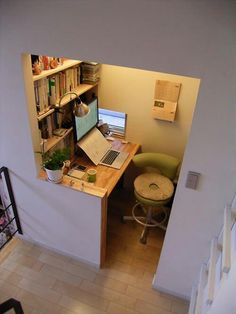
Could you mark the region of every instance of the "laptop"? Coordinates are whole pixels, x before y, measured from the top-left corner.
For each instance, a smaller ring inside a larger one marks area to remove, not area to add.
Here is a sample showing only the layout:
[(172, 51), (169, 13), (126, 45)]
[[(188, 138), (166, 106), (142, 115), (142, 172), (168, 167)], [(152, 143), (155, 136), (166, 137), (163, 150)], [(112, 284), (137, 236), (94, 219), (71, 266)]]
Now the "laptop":
[(95, 165), (101, 164), (110, 167), (117, 169), (120, 169), (129, 155), (129, 153), (113, 149), (111, 143), (107, 141), (101, 133), (97, 128), (93, 128), (87, 135), (80, 140), (77, 144), (87, 155)]

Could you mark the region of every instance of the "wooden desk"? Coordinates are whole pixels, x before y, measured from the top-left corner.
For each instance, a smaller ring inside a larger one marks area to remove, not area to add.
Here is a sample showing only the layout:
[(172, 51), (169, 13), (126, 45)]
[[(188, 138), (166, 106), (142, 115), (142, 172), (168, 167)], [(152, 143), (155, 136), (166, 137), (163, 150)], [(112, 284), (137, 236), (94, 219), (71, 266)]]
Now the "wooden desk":
[[(123, 144), (120, 139), (115, 139), (112, 143), (112, 148), (129, 153), (128, 157), (121, 168), (122, 169), (116, 169), (102, 165), (94, 165), (86, 155), (78, 158), (73, 161), (74, 164), (78, 164), (86, 166), (86, 170), (92, 168), (97, 170), (97, 177), (95, 183), (89, 183), (85, 180), (73, 178), (64, 174), (63, 181), (59, 184), (67, 187), (100, 197), (103, 197), (106, 193), (108, 197), (122, 176), (130, 163), (132, 159), (137, 152), (141, 145), (132, 143)], [(39, 178), (43, 180), (47, 180), (46, 173), (42, 170), (39, 175)]]
[[(116, 149), (127, 152), (130, 154), (121, 168), (122, 169), (116, 169), (102, 165), (95, 166), (90, 160), (89, 158), (85, 156), (81, 158), (76, 159), (75, 162), (76, 163), (83, 165), (87, 167), (87, 169), (92, 168), (97, 169), (97, 178), (95, 183), (89, 183), (83, 180), (78, 179), (70, 177), (71, 176), (64, 175), (63, 180), (60, 185), (98, 197), (101, 199), (101, 231), (100, 262), (100, 266), (104, 265), (106, 253), (106, 247), (107, 213), (107, 199), (110, 194), (124, 173), (131, 161), (133, 157), (137, 152), (141, 145), (132, 143), (122, 144), (120, 139), (116, 139), (112, 143), (113, 148)], [(41, 171), (39, 178), (46, 181), (47, 180), (45, 171)]]
[[(96, 182), (94, 183), (89, 183), (89, 185), (94, 187), (95, 192), (96, 188), (101, 189), (105, 189), (107, 193), (107, 196), (109, 196), (119, 180), (122, 176), (127, 168), (133, 157), (137, 152), (140, 146), (141, 145), (131, 143), (123, 144), (122, 143), (119, 139), (114, 139), (116, 140), (112, 142), (112, 147), (115, 149), (129, 153), (129, 155), (125, 162), (121, 168), (122, 169), (116, 169), (106, 166), (102, 165), (98, 165), (96, 166), (90, 161), (88, 157), (78, 158), (78, 160), (76, 160), (76, 163), (83, 165), (87, 167), (87, 169), (92, 168), (97, 170)], [(92, 190), (90, 194), (93, 194)]]

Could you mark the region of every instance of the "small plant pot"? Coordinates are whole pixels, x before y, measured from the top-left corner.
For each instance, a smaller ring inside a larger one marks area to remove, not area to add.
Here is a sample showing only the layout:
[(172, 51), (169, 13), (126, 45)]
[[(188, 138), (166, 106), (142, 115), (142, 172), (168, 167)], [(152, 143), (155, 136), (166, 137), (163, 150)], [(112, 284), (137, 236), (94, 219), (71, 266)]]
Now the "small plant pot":
[(48, 169), (45, 168), (46, 174), (47, 172), (48, 181), (54, 183), (60, 183), (62, 181), (63, 175), (63, 169), (56, 170), (52, 170)]

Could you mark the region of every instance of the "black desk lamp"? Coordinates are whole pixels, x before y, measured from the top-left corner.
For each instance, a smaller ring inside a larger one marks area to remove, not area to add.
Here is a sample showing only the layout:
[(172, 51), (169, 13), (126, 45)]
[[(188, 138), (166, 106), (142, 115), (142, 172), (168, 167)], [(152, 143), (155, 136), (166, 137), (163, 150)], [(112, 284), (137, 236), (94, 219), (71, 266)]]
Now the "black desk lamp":
[[(74, 95), (77, 97), (73, 99), (76, 101), (75, 102), (74, 106), (73, 113), (76, 117), (83, 117), (87, 115), (89, 113), (90, 109), (85, 103), (83, 103), (80, 97), (77, 93), (73, 92), (68, 92), (63, 95), (60, 99), (57, 107), (60, 109), (61, 107), (61, 102), (64, 97), (68, 95)], [(71, 100), (73, 100), (72, 98)]]

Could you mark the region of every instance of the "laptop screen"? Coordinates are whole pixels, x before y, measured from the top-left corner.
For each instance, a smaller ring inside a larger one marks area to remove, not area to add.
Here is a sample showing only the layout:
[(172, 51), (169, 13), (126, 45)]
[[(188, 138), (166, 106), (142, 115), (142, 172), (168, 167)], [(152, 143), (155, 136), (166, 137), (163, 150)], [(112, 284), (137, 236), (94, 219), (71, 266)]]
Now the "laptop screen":
[(78, 146), (83, 150), (95, 165), (97, 165), (112, 146), (104, 137), (99, 130), (95, 127), (85, 136), (78, 142)]

